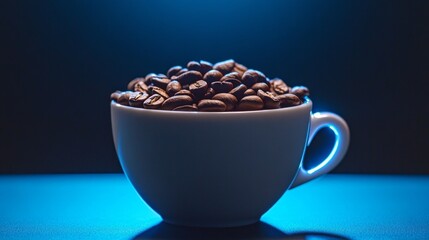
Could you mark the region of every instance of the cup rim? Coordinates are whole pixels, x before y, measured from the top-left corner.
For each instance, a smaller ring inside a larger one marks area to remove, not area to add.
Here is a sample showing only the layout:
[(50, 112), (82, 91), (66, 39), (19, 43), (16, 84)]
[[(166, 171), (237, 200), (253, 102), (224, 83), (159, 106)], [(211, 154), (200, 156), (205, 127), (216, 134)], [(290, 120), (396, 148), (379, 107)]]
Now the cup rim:
[(170, 114), (179, 116), (180, 115), (193, 116), (197, 115), (206, 116), (211, 116), (216, 115), (220, 116), (229, 115), (237, 115), (260, 114), (264, 114), (278, 112), (288, 112), (297, 111), (300, 109), (304, 109), (309, 107), (312, 108), (312, 102), (310, 98), (306, 97), (304, 102), (297, 106), (289, 107), (274, 109), (267, 109), (247, 111), (232, 111), (214, 112), (192, 111), (174, 111), (170, 110), (152, 109), (148, 109), (128, 106), (119, 104), (115, 100), (111, 100), (111, 106), (131, 112), (151, 113), (152, 114)]

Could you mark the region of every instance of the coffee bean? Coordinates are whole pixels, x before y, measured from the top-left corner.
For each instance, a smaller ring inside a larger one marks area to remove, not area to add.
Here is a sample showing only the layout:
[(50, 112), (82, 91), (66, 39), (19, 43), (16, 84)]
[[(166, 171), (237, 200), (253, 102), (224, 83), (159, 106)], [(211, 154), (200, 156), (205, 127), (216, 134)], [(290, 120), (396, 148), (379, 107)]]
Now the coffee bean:
[(212, 84), (211, 83), (216, 81), (220, 81), (220, 80), (223, 76), (224, 75), (220, 72), (216, 70), (212, 70), (208, 71), (204, 76), (203, 78), (208, 84)]
[(206, 99), (202, 99), (198, 104), (198, 109), (201, 111), (213, 112), (224, 111), (226, 110), (226, 104), (219, 100)]
[(235, 72), (231, 72), (229, 73), (224, 75), (220, 80), (221, 81), (225, 81), (229, 79), (236, 79), (240, 81), (241, 79), (240, 75), (238, 74), (240, 73)]
[(166, 87), (171, 81), (170, 79), (166, 78), (153, 77), (152, 80), (152, 84), (155, 86), (159, 87), (163, 89), (166, 89)]
[(136, 92), (147, 92), (148, 90), (148, 86), (143, 82), (145, 81), (141, 81), (137, 82), (134, 86), (134, 89), (132, 89)]
[(167, 72), (167, 77), (170, 78), (173, 76), (174, 76), (182, 70), (182, 67), (180, 66), (174, 66), (170, 68)]
[(260, 89), (257, 91), (257, 95), (262, 99), (264, 103), (264, 107), (268, 109), (275, 109), (280, 108), (280, 104), (281, 104), (280, 100), (273, 94), (270, 92), (265, 92)]
[(203, 98), (206, 92), (207, 92), (208, 86), (207, 82), (206, 82), (203, 80), (199, 80), (189, 85), (189, 89), (194, 96), (198, 98)]
[(265, 83), (259, 82), (254, 84), (253, 84), (251, 88), (255, 91), (257, 92), (259, 90), (265, 91), (263, 92), (269, 91), (270, 87)]
[(201, 60), (200, 63), (200, 72), (203, 76), (208, 72), (213, 69), (213, 65), (209, 62)]
[(247, 67), (246, 67), (243, 65), (236, 62), (234, 66), (233, 71), (237, 72), (238, 74), (239, 72), (240, 78), (244, 73), (244, 72), (248, 70)]
[(291, 93), (297, 96), (303, 101), (305, 101), (305, 97), (310, 95), (308, 94), (310, 94), (308, 88), (304, 86), (296, 86), (292, 88)]
[(155, 86), (152, 85), (148, 87), (148, 92), (151, 94), (158, 94), (162, 96), (164, 98), (168, 98), (169, 96), (165, 90), (156, 86)]
[(199, 110), (199, 105), (202, 105), (201, 111), (231, 111), (236, 109), (244, 111), (266, 109), (273, 109), (281, 107), (287, 107), (299, 105), (309, 96), (309, 91), (305, 86), (290, 87), (282, 80), (278, 78), (270, 80), (260, 71), (249, 68), (230, 59), (219, 62), (213, 65), (209, 62), (205, 61), (190, 61), (185, 68), (178, 66), (174, 66), (169, 69), (166, 74), (160, 73), (157, 74), (153, 73), (148, 74), (144, 77), (134, 79), (128, 83), (127, 87), (128, 91), (124, 92), (117, 91), (111, 94), (111, 99), (121, 104), (135, 107), (156, 108), (179, 111), (195, 111)]
[(157, 77), (158, 76), (154, 73), (150, 73), (146, 75), (145, 78), (144, 82), (146, 85), (150, 85), (151, 83), (151, 81), (153, 77)]
[(184, 106), (179, 106), (173, 109), (173, 111), (198, 111), (198, 109), (196, 105), (182, 105)]
[(199, 80), (203, 79), (203, 77), (201, 73), (197, 71), (188, 71), (178, 76), (176, 80), (182, 84), (182, 86), (184, 85), (193, 83)]
[(233, 86), (233, 84), (229, 82), (224, 82), (216, 81), (211, 83), (211, 87), (215, 90), (216, 93), (226, 93), (232, 90)]
[(241, 81), (240, 81), (236, 79), (229, 79), (224, 82), (229, 82), (233, 84), (233, 88), (238, 86), (242, 84)]
[(129, 100), (129, 104), (130, 106), (143, 108), (143, 104), (145, 100), (149, 97), (149, 94), (145, 92), (132, 92), (134, 93), (130, 94)]
[(196, 71), (200, 72), (201, 70), (201, 66), (199, 62), (193, 61), (189, 61), (191, 62), (188, 62), (187, 66), (188, 70), (192, 71)]
[(213, 88), (210, 87), (210, 89), (209, 87), (203, 98), (206, 99), (211, 99), (216, 93)]
[(262, 99), (258, 96), (256, 95), (252, 95), (250, 96), (246, 96), (241, 99), (237, 107), (237, 110), (241, 111), (245, 111), (258, 110), (263, 109), (264, 105), (264, 103)]
[(212, 97), (214, 98), (211, 99), (218, 100), (219, 100), (226, 104), (226, 111), (229, 111), (234, 110), (234, 109), (238, 102), (237, 98), (232, 94), (228, 93), (219, 93)]
[(185, 95), (180, 95), (176, 96), (173, 96), (169, 98), (166, 99), (162, 104), (162, 105), (161, 109), (166, 110), (172, 110), (177, 107), (184, 105), (189, 105), (193, 103), (193, 99), (189, 96)]
[(114, 92), (110, 95), (110, 99), (116, 101), (117, 103), (117, 101), (120, 96), (122, 92), (118, 90)]
[(250, 87), (254, 85), (253, 84), (257, 83), (257, 82), (259, 78), (259, 74), (254, 70), (250, 69), (245, 72), (244, 73), (242, 77), (242, 83), (246, 85), (248, 88), (252, 88)]
[(139, 81), (143, 81), (146, 79), (144, 78), (136, 78), (132, 80), (128, 83), (127, 88), (127, 90), (132, 91), (134, 90), (135, 83), (136, 85)]
[(190, 96), (192, 99), (195, 99), (195, 97), (189, 90), (183, 89), (181, 90), (176, 93), (175, 92), (175, 96), (184, 95)]
[(264, 74), (261, 72), (257, 70), (255, 70), (258, 76), (257, 81), (258, 82), (266, 83), (268, 86), (269, 82), (269, 81), (265, 75), (266, 74)]
[(235, 65), (235, 64), (234, 60), (231, 59), (216, 63), (213, 67), (213, 69), (220, 71), (224, 75), (232, 71)]
[(280, 100), (281, 104), (281, 107), (290, 107), (300, 105), (302, 103), (300, 99), (296, 95), (288, 93), (287, 94), (279, 95), (276, 97)]
[(125, 91), (127, 92), (122, 92), (119, 97), (118, 96), (117, 103), (118, 103), (122, 105), (128, 106), (129, 104), (129, 98), (132, 92), (130, 91)]
[(240, 75), (236, 72), (232, 72), (223, 76), (220, 80), (222, 82), (231, 82), (233, 85), (233, 87), (236, 87), (241, 84), (240, 77)]
[(268, 84), (268, 81), (265, 75), (261, 72), (256, 70), (250, 69), (243, 74), (242, 79), (242, 83), (246, 85), (249, 89), (254, 84), (258, 82), (263, 82)]
[(187, 68), (190, 70), (198, 71), (199, 72), (203, 75), (207, 73), (209, 71), (213, 69), (212, 65), (210, 62), (204, 61), (196, 62), (198, 61), (191, 61), (187, 64)]
[(143, 104), (143, 107), (147, 109), (157, 109), (161, 107), (165, 99), (160, 95), (158, 94), (153, 94), (146, 99)]
[(183, 88), (182, 87), (181, 84), (177, 81), (174, 80), (169, 83), (168, 84), (166, 87), (166, 91), (169, 96), (173, 96), (174, 95), (179, 91)]
[(174, 76), (176, 78), (182, 74), (188, 71), (188, 69), (186, 68), (182, 68), (180, 71), (173, 76), (172, 75), (172, 79)]
[(289, 92), (289, 88), (283, 80), (277, 78), (270, 80), (270, 83), (274, 92), (278, 94), (285, 94)]
[(161, 78), (167, 78), (167, 76), (165, 74), (159, 73), (156, 75), (156, 77)]
[(248, 89), (244, 92), (244, 96), (247, 96), (256, 95), (256, 92), (252, 89)]
[(240, 85), (232, 89), (229, 93), (233, 94), (237, 99), (241, 99), (244, 95), (244, 94), (247, 89), (247, 88), (244, 84), (240, 84)]

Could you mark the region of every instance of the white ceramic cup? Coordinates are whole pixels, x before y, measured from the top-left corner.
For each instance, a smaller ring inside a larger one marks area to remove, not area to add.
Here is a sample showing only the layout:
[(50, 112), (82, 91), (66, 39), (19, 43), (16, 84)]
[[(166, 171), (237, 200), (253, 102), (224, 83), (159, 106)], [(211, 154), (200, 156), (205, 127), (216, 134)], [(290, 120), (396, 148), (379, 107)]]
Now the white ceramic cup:
[[(113, 133), (116, 150), (122, 167), (126, 175), (143, 200), (158, 213), (168, 223), (191, 226), (217, 227), (238, 226), (256, 222), (288, 189), (298, 186), (332, 170), (341, 160), (345, 154), (349, 143), (349, 130), (345, 121), (337, 115), (327, 112), (311, 113), (312, 103), (309, 99), (303, 104), (295, 107), (267, 110), (240, 112), (184, 112), (142, 109), (120, 105), (111, 101), (111, 113)], [(311, 169), (303, 169), (302, 161), (306, 147), (320, 128), (328, 127), (337, 135), (334, 146), (328, 157), (317, 166)]]

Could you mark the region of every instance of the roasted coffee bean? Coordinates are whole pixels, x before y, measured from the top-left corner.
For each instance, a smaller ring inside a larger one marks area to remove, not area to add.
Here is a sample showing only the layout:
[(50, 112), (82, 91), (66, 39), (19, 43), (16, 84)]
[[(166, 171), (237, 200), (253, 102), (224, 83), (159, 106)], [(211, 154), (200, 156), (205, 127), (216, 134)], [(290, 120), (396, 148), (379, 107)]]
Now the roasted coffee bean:
[(300, 105), (302, 103), (300, 99), (300, 98), (293, 94), (288, 93), (288, 94), (279, 95), (276, 97), (280, 100), (281, 104), (281, 107), (290, 107)]
[(198, 61), (191, 61), (187, 64), (187, 68), (190, 70), (198, 71), (199, 72), (203, 75), (209, 71), (213, 69), (212, 65), (210, 62), (204, 61), (196, 62)]
[(212, 99), (217, 100), (219, 100), (225, 103), (226, 107), (226, 111), (229, 111), (234, 110), (234, 109), (238, 102), (237, 98), (233, 95), (229, 93), (219, 93), (219, 94), (214, 95)]
[(146, 79), (144, 78), (136, 78), (132, 80), (128, 83), (127, 88), (127, 90), (132, 91), (134, 90), (135, 83), (136, 85), (139, 81), (143, 81)]
[(243, 97), (245, 92), (247, 89), (247, 88), (244, 84), (240, 84), (240, 85), (232, 89), (229, 93), (233, 94), (239, 101), (242, 97)]
[(234, 60), (231, 59), (216, 63), (213, 67), (213, 69), (220, 71), (224, 75), (232, 71), (235, 65), (235, 64)]
[(257, 70), (255, 70), (258, 75), (257, 83), (258, 82), (262, 82), (268, 84), (269, 84), (269, 82), (266, 76), (261, 72)]
[(203, 98), (206, 99), (211, 99), (216, 93), (213, 88), (208, 88), (208, 89)]
[(198, 109), (196, 105), (194, 104), (192, 105), (187, 105), (179, 106), (173, 109), (173, 111), (198, 111)]
[(201, 60), (200, 63), (200, 72), (203, 76), (208, 72), (213, 69), (213, 65), (209, 62)]
[(174, 76), (182, 70), (182, 67), (180, 66), (174, 66), (170, 68), (167, 72), (167, 77), (170, 78), (173, 76)]
[(234, 66), (233, 71), (237, 72), (238, 74), (239, 72), (240, 78), (244, 73), (244, 72), (248, 70), (247, 67), (246, 67), (243, 65), (236, 62)]
[(161, 95), (164, 98), (168, 98), (169, 96), (165, 90), (156, 86), (152, 86), (152, 85), (148, 87), (148, 92), (151, 94), (157, 94)]
[(167, 78), (167, 76), (166, 75), (162, 73), (158, 73), (156, 77), (161, 78)]
[(149, 94), (145, 92), (134, 92), (130, 94), (129, 100), (129, 104), (130, 106), (143, 108), (143, 104), (145, 100), (149, 97)]
[(252, 95), (250, 96), (246, 96), (241, 99), (237, 107), (237, 110), (242, 111), (247, 111), (258, 110), (263, 109), (264, 105), (264, 103), (262, 99), (258, 96), (256, 95)]
[(148, 92), (150, 95), (154, 94), (153, 90), (156, 89), (160, 88), (152, 85), (149, 85), (148, 88)]
[(199, 62), (195, 61), (192, 61), (188, 62), (187, 66), (188, 70), (192, 71), (196, 71), (201, 72), (201, 66)]
[(177, 81), (174, 80), (169, 83), (168, 84), (166, 87), (166, 91), (169, 96), (173, 96), (174, 95), (179, 91), (183, 88), (182, 87), (181, 84)]
[(223, 76), (224, 75), (220, 72), (216, 70), (212, 70), (208, 71), (204, 76), (203, 78), (208, 84), (212, 84), (211, 83), (216, 81), (220, 81), (220, 80)]
[(265, 91), (263, 92), (269, 91), (270, 88), (266, 83), (260, 82), (253, 84), (251, 88), (255, 91), (257, 92), (259, 90)]
[(173, 96), (165, 100), (162, 104), (162, 105), (161, 109), (166, 110), (172, 110), (177, 107), (184, 105), (190, 105), (193, 103), (193, 99), (189, 96), (185, 95), (179, 95), (177, 96)]
[(276, 78), (271, 80), (270, 83), (274, 92), (278, 94), (285, 94), (289, 92), (289, 88), (283, 80)]
[(259, 75), (255, 70), (251, 69), (250, 69), (245, 72), (244, 73), (242, 77), (242, 83), (246, 85), (249, 88), (251, 88), (254, 84), (258, 82), (259, 76)]
[(244, 96), (247, 96), (256, 95), (256, 92), (252, 89), (248, 89), (244, 92)]
[(268, 84), (268, 81), (265, 75), (261, 72), (256, 70), (250, 69), (243, 74), (242, 79), (242, 83), (246, 85), (249, 89), (254, 84), (258, 82), (263, 82)]
[(236, 72), (232, 72), (223, 76), (220, 80), (220, 81), (225, 82), (223, 81), (230, 82), (233, 84), (233, 87), (236, 87), (241, 84), (240, 77), (240, 75)]
[(166, 89), (167, 85), (172, 81), (170, 79), (166, 78), (153, 77), (152, 80), (152, 84), (155, 86), (159, 87), (163, 89)]
[(127, 86), (128, 92), (116, 92), (111, 94), (111, 99), (118, 103), (137, 107), (156, 108), (179, 111), (199, 111), (198, 105), (202, 106), (201, 111), (224, 111), (241, 110), (243, 111), (295, 106), (303, 103), (309, 95), (309, 91), (305, 86), (290, 87), (282, 80), (278, 78), (269, 80), (262, 72), (249, 68), (230, 59), (212, 65), (211, 63), (204, 61), (190, 61), (185, 68), (178, 66), (174, 66), (169, 69), (165, 75), (162, 73), (157, 74), (151, 73), (142, 78), (136, 78), (129, 82)]
[(229, 79), (236, 79), (240, 81), (241, 79), (240, 75), (238, 75), (240, 74), (236, 72), (232, 72), (227, 74), (226, 74), (219, 80), (221, 81), (225, 81)]
[(122, 92), (118, 90), (114, 92), (110, 95), (110, 99), (116, 101), (116, 103), (118, 99), (122, 93)]
[(179, 72), (174, 75), (173, 77), (177, 77), (176, 78), (182, 74), (188, 71), (188, 69), (186, 68), (182, 68)]
[(296, 86), (292, 88), (291, 93), (297, 96), (303, 101), (304, 101), (306, 96), (309, 96), (309, 91), (307, 87), (303, 86)]
[(130, 95), (134, 92), (128, 91), (124, 92), (122, 92), (119, 97), (118, 96), (117, 103), (118, 103), (122, 105), (128, 106), (129, 104), (129, 99)]
[(260, 88), (257, 92), (257, 95), (262, 99), (264, 103), (264, 107), (267, 109), (275, 109), (280, 108), (280, 104), (281, 104), (280, 100), (273, 94), (270, 92), (262, 91)]
[(175, 96), (184, 95), (190, 96), (192, 99), (195, 99), (195, 97), (189, 90), (183, 89), (181, 90), (176, 93), (175, 92)]
[(241, 81), (240, 81), (236, 79), (228, 79), (224, 82), (229, 82), (233, 84), (233, 88), (238, 86), (242, 84)]
[(229, 82), (224, 82), (216, 81), (211, 83), (211, 87), (215, 90), (216, 93), (226, 93), (232, 90), (233, 86), (233, 84)]
[(226, 104), (223, 102), (219, 100), (205, 99), (204, 99), (199, 102), (197, 108), (198, 106), (199, 111), (213, 112), (224, 111), (226, 110)]
[(160, 95), (158, 94), (153, 94), (146, 99), (143, 104), (143, 107), (147, 109), (157, 109), (161, 107), (165, 99)]
[(132, 89), (136, 92), (147, 92), (148, 90), (148, 86), (143, 82), (145, 81), (141, 81), (137, 82), (134, 86), (134, 89)]
[(207, 92), (208, 86), (207, 82), (206, 82), (203, 80), (199, 80), (189, 85), (189, 89), (194, 96), (198, 98), (203, 98), (206, 92)]
[(146, 75), (145, 78), (144, 82), (146, 85), (150, 85), (151, 83), (151, 81), (153, 77), (157, 77), (158, 76), (154, 73), (150, 73)]
[(182, 84), (182, 86), (184, 85), (193, 83), (199, 80), (203, 79), (203, 77), (201, 73), (197, 71), (188, 71), (178, 76), (176, 80)]

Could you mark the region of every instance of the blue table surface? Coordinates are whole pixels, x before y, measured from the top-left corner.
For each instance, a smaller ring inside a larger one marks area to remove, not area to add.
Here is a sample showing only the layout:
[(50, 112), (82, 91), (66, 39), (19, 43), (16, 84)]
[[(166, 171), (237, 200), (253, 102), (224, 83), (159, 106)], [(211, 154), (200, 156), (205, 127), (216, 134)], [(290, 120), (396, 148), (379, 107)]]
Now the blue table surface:
[(252, 227), (233, 229), (206, 230), (185, 228), (179, 228), (161, 223), (161, 218), (142, 201), (124, 175), (120, 174), (85, 174), (81, 175), (0, 175), (0, 239), (185, 239), (195, 237), (196, 231), (203, 240), (211, 234), (218, 234), (219, 239), (229, 236), (244, 239), (335, 239), (334, 236), (352, 239), (429, 239), (429, 176), (353, 175), (328, 175), (289, 191), (262, 217), (261, 222)]

